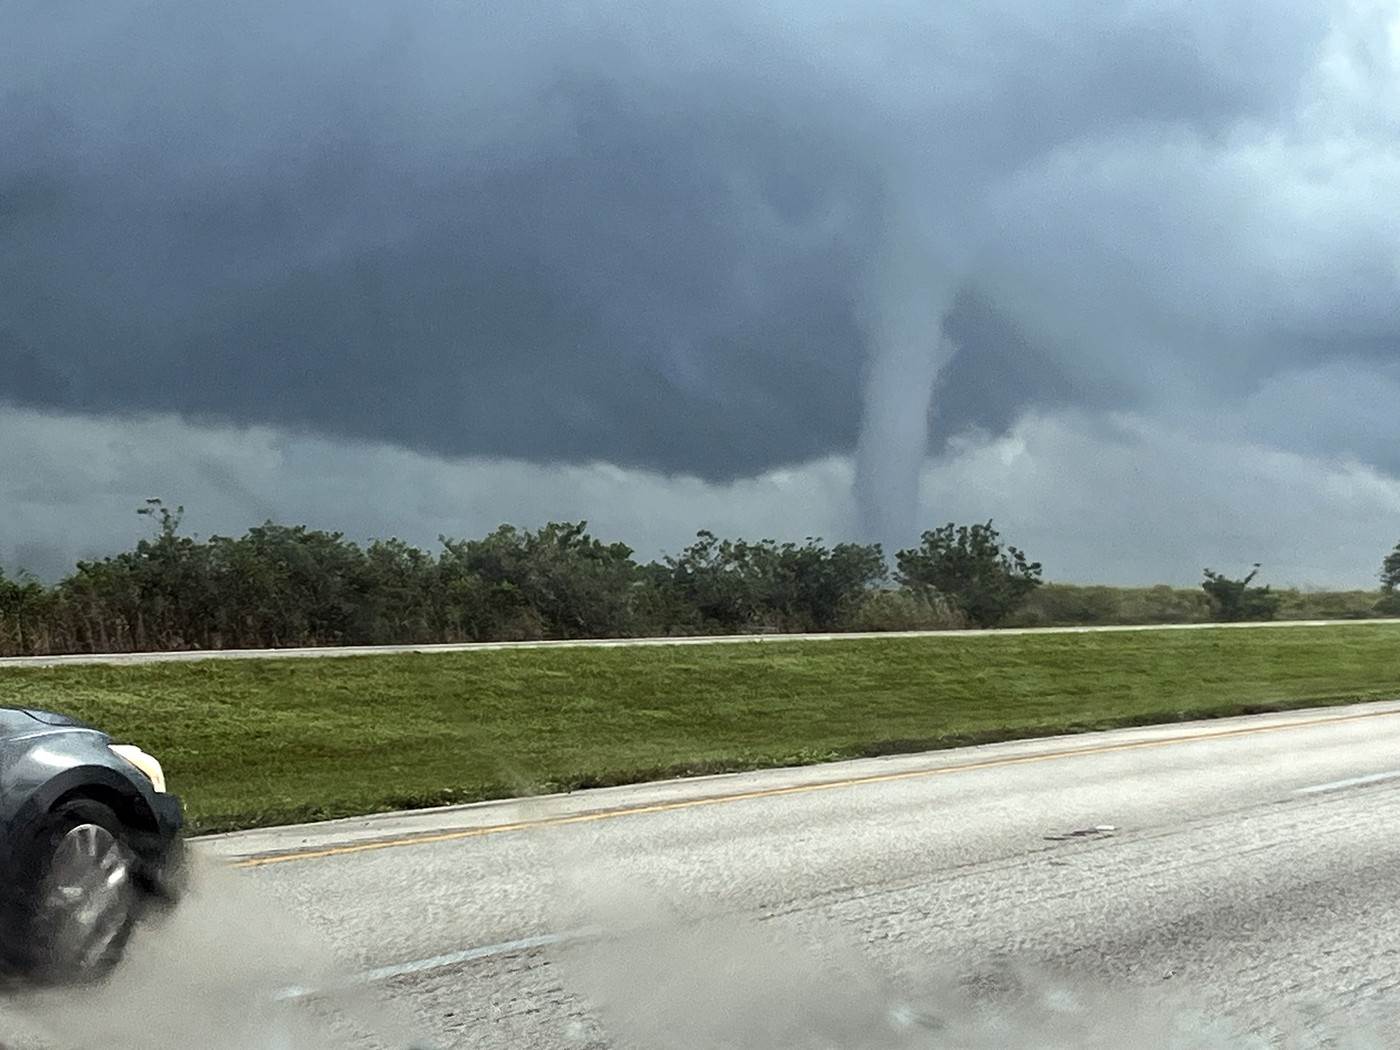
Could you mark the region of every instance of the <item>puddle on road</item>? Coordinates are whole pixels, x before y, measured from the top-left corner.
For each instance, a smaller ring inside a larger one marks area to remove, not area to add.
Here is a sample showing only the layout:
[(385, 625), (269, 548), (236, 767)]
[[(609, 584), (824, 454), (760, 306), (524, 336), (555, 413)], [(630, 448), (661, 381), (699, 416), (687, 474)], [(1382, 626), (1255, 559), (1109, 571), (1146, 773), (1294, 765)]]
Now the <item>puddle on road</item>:
[(1086, 986), (1026, 967), (984, 971), (974, 975), (931, 977), (906, 990), (863, 969), (854, 958), (832, 960), (831, 944), (818, 956), (809, 945), (779, 933), (723, 922), (679, 934), (673, 929), (631, 934), (612, 944), (566, 949), (563, 964), (569, 983), (586, 994), (596, 1020), (577, 1040), (594, 1047), (621, 1046), (650, 1050), (697, 1050), (720, 1047), (759, 1050), (1213, 1050), (1317, 1050), (1324, 1047), (1372, 1050), (1400, 1045), (1394, 1037), (1382, 1038), (1379, 1027), (1338, 1037), (1302, 1020), (1290, 1035), (1251, 1033), (1193, 1007), (1189, 992), (1168, 996)]
[[(189, 897), (171, 915), (142, 926), (133, 937), (121, 965), (107, 981), (95, 987), (33, 991), (13, 995), (0, 1004), (0, 1046), (7, 1050), (330, 1050), (344, 1050), (349, 1045), (376, 1047), (375, 1033), (386, 1033), (385, 1015), (366, 1016), (368, 1001), (361, 988), (356, 996), (333, 997), (322, 1007), (288, 1004), (283, 993), (288, 987), (334, 987), (343, 973), (319, 939), (247, 879), (208, 863), (197, 865)], [(384, 1045), (403, 1050), (411, 1040), (397, 1039)]]
[[(1009, 965), (973, 975), (928, 973), (915, 987), (880, 973), (865, 950), (836, 928), (789, 929), (777, 923), (722, 916), (677, 915), (666, 902), (620, 886), (612, 879), (573, 879), (568, 917), (611, 931), (606, 937), (548, 948), (563, 986), (583, 1002), (587, 1022), (543, 1016), (539, 1046), (604, 1050), (962, 1050), (1305, 1050), (1328, 1047), (1369, 1050), (1400, 1045), (1397, 1039), (1351, 1032), (1331, 1039), (1318, 1033), (1281, 1040), (1240, 1032), (1193, 1009), (1189, 989), (1136, 990), (1091, 988)], [(347, 975), (318, 938), (283, 911), (251, 880), (207, 866), (198, 872), (195, 891), (174, 916), (134, 938), (127, 960), (108, 983), (96, 989), (15, 996), (0, 1005), (0, 1045), (7, 1050), (323, 1050), (475, 1047), (483, 1033), (460, 1032), (452, 1043), (409, 1028), (379, 989), (360, 987), (307, 1000), (285, 999), (287, 988), (336, 988)], [(462, 996), (474, 994), (464, 976)]]
[(992, 965), (969, 973), (931, 963), (915, 982), (897, 981), (874, 966), (867, 951), (834, 926), (817, 923), (800, 932), (773, 922), (734, 917), (667, 919), (667, 903), (655, 899), (643, 908), (641, 891), (617, 892), (615, 879), (609, 897), (594, 896), (587, 907), (604, 927), (617, 931), (610, 939), (566, 945), (557, 952), (564, 983), (586, 997), (596, 1022), (575, 1036), (579, 1043), (653, 1050), (1075, 1050), (1312, 1050), (1323, 1047), (1368, 1050), (1400, 1046), (1395, 1027), (1382, 1039), (1382, 1021), (1345, 1018), (1349, 1031), (1337, 1036), (1307, 1017), (1276, 1018), (1279, 1030), (1269, 1035), (1248, 1032), (1198, 1009), (1199, 991), (1183, 986), (1148, 989), (1097, 987), (1012, 962)]

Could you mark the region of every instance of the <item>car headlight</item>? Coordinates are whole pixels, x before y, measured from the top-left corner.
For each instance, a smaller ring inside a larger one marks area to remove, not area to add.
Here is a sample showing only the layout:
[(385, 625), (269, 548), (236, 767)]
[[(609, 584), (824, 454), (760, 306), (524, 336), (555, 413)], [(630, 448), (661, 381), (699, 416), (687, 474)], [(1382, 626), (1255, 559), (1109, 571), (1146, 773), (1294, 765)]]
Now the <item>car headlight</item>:
[(109, 746), (112, 751), (137, 769), (150, 781), (155, 791), (159, 793), (166, 793), (166, 781), (162, 767), (158, 760), (134, 745), (113, 744)]

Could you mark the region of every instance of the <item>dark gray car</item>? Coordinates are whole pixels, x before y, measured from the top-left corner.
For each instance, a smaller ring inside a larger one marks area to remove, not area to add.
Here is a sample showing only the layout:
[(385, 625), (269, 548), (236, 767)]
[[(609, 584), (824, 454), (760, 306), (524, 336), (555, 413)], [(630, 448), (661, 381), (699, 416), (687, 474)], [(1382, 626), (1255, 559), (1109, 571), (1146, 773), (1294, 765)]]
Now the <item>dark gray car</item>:
[(119, 957), (133, 926), (151, 906), (169, 903), (177, 897), (181, 870), (182, 807), (178, 798), (167, 792), (161, 765), (150, 755), (66, 716), (40, 711), (0, 708), (0, 969), (29, 980), (68, 982), (101, 977)]

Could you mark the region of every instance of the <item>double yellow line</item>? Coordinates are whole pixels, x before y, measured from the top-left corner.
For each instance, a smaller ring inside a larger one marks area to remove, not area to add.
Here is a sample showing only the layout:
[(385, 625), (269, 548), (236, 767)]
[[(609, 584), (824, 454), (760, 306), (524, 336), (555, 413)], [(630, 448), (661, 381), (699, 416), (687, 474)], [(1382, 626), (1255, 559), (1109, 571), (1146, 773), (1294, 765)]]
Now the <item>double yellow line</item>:
[(717, 795), (569, 815), (342, 844), (323, 848), (264, 853), (234, 861), (232, 867), (251, 868), (419, 845), (441, 843), (508, 833), (552, 828), (740, 802), (876, 784), (919, 779), (1084, 756), (1088, 756), (1247, 736), (1400, 715), (1400, 710), (1390, 709), (1342, 715), (1326, 716), (1262, 726), (1253, 726), (1215, 732), (1183, 734), (1149, 740), (1065, 749), (934, 768), (871, 775)]

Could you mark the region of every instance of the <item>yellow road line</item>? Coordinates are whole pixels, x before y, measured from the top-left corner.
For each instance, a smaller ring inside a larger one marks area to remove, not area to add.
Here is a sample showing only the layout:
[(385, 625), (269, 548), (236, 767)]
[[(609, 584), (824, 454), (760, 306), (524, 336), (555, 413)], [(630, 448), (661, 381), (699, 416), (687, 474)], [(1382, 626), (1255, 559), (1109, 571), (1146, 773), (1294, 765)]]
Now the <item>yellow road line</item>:
[(1236, 737), (1400, 715), (1400, 709), (1321, 717), (1272, 725), (1247, 727), (1208, 733), (1185, 734), (1155, 739), (998, 758), (974, 763), (871, 775), (590, 812), (552, 818), (545, 818), (346, 844), (324, 848), (253, 855), (231, 863), (235, 868), (249, 868), (418, 845), (433, 844), (521, 831), (550, 828), (738, 802), (954, 774), (1082, 756), (1088, 756)]

